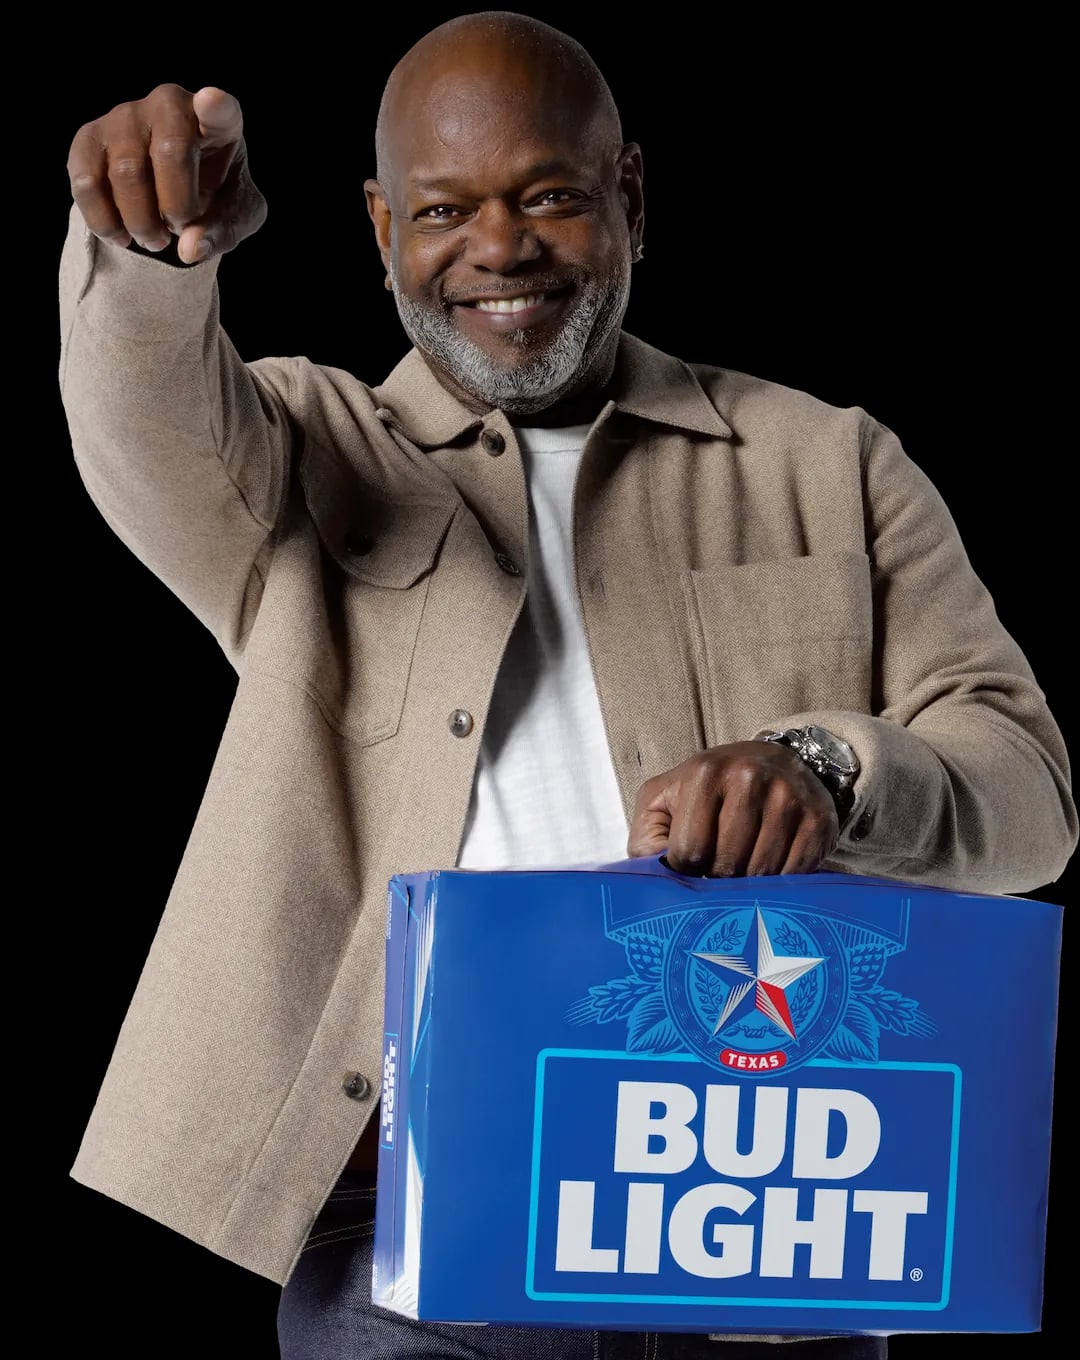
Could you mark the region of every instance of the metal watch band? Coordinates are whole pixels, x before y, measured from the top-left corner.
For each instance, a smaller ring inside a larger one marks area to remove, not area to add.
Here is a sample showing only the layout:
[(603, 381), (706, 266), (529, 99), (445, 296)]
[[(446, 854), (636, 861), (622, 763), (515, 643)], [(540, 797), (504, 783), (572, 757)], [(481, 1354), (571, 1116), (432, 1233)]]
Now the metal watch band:
[(850, 756), (853, 769), (844, 771), (830, 764), (824, 753), (818, 755), (815, 748), (820, 749), (812, 728), (793, 728), (782, 731), (759, 732), (754, 739), (782, 744), (793, 750), (821, 781), (833, 799), (841, 828), (849, 816), (854, 803), (854, 783), (859, 767), (858, 760), (847, 743), (823, 729), (817, 729), (823, 738), (842, 747)]

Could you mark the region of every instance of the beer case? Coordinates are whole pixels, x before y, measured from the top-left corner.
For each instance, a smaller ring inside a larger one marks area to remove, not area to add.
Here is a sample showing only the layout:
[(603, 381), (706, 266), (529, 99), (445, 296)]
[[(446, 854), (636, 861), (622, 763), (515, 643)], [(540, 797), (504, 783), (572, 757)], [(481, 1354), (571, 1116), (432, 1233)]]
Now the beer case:
[(1062, 911), (1054, 904), (833, 873), (724, 880), (678, 876), (658, 857), (598, 866), (498, 871), (442, 870), (394, 877), (388, 888), (385, 1031), (372, 1300), (409, 1317), (442, 1321), (712, 1333), (1028, 1332), (1040, 1328)]

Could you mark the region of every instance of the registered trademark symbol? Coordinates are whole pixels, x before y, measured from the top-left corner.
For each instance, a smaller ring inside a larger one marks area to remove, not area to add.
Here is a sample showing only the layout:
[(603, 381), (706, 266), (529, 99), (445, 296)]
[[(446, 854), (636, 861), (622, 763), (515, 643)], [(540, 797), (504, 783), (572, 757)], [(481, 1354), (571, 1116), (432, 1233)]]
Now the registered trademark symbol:
[(921, 1268), (915, 1267), (910, 1270), (909, 1277), (913, 1282), (919, 1282), (923, 1277), (923, 1272)]

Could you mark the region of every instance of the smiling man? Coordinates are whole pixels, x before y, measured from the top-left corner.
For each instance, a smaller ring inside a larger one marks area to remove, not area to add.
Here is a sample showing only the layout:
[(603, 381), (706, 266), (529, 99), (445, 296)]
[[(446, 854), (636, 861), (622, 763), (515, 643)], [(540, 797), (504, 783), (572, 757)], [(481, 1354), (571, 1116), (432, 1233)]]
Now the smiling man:
[(620, 325), (628, 301), (631, 261), (640, 254), (643, 223), (640, 150), (623, 142), (618, 114), (606, 84), (579, 45), (542, 25), (501, 16), (452, 22), (421, 40), (399, 64), (387, 84), (377, 126), (378, 179), (366, 184), (369, 209), (404, 329), (449, 391), (477, 412), (497, 408), (517, 417), (546, 411), (545, 423), (574, 423), (569, 401), (597, 396), (611, 380)]
[(386, 883), (392, 874), (454, 864), (472, 868), (607, 861), (664, 851), (676, 870), (711, 875), (769, 875), (831, 868), (978, 891), (1032, 891), (1061, 874), (1078, 836), (1066, 750), (1030, 668), (971, 568), (946, 506), (891, 432), (858, 407), (842, 410), (767, 380), (666, 355), (620, 329), (643, 233), (642, 161), (591, 58), (572, 39), (520, 14), (471, 14), (435, 29), (405, 55), (388, 80), (377, 127), (377, 176), (365, 186), (376, 241), (412, 350), (380, 386), (303, 358), (241, 359), (218, 322), (220, 261), (264, 224), (267, 204), (250, 178), (241, 108), (225, 90), (165, 85), (80, 127), (67, 162), (74, 201), (61, 269), (62, 389), (77, 464), (89, 494), (114, 530), (211, 630), (238, 672), (237, 693), (192, 836), (71, 1173), (75, 1178), (283, 1286), (278, 1326), (283, 1360), (437, 1355), (749, 1360), (785, 1340), (800, 1360), (884, 1357), (884, 1339), (767, 1337), (718, 1338), (413, 1324), (371, 1306), (371, 1235), (381, 1042)]

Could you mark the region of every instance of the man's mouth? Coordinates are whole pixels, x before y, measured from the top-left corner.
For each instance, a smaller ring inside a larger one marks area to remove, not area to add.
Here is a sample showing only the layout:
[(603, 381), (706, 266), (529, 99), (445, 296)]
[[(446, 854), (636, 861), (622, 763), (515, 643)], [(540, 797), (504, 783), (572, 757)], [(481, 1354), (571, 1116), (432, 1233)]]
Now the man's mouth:
[(472, 316), (485, 329), (517, 331), (553, 320), (558, 314), (571, 291), (569, 284), (552, 288), (516, 293), (502, 292), (458, 298), (454, 304), (464, 317)]
[(479, 311), (510, 314), (540, 305), (548, 295), (544, 293), (533, 293), (509, 298), (489, 299), (479, 299), (473, 304)]

